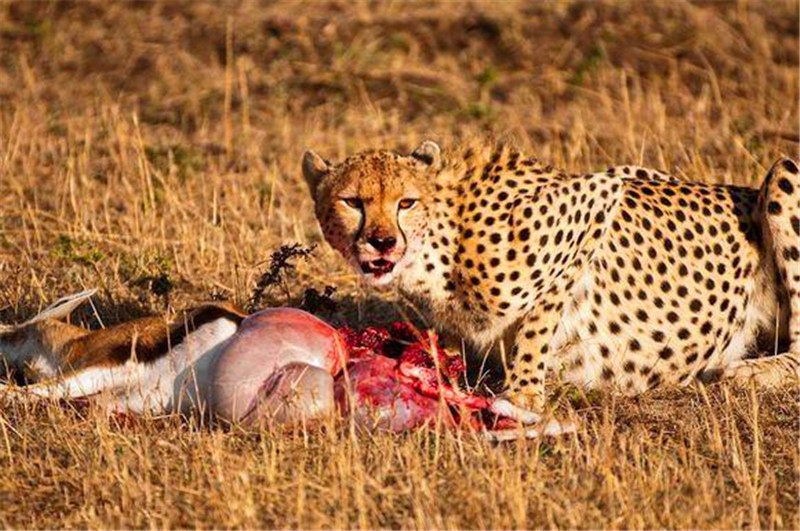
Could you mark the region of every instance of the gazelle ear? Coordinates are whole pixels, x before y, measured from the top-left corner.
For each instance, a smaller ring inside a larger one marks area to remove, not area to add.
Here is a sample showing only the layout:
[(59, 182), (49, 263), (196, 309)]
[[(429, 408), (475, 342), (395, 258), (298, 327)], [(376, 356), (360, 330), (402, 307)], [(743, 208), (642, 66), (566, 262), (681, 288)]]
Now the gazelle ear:
[(434, 141), (426, 140), (419, 145), (412, 153), (411, 156), (432, 169), (438, 169), (441, 165), (441, 151), (439, 146)]
[(311, 191), (312, 195), (316, 194), (316, 190), (321, 180), (329, 171), (329, 165), (323, 158), (313, 151), (309, 150), (304, 153), (302, 163), (303, 174)]
[(97, 292), (97, 288), (93, 288), (79, 293), (62, 297), (35, 316), (19, 326), (23, 326), (49, 319), (61, 320), (65, 318), (72, 313), (72, 311), (86, 301)]

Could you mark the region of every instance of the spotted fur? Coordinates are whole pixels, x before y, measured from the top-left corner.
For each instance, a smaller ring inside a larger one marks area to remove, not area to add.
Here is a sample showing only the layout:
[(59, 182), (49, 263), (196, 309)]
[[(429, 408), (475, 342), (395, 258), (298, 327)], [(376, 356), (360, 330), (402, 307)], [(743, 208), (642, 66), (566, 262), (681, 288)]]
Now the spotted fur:
[[(615, 167), (600, 173), (568, 175), (510, 148), (471, 150), (441, 163), (437, 146), (426, 143), (427, 160), (380, 150), (359, 154), (338, 165), (319, 164), (309, 178), (324, 234), (355, 265), (363, 227), (405, 235), (402, 253), (393, 256), (392, 280), (406, 293), (427, 303), (440, 327), (454, 327), (479, 347), (509, 336), (513, 338), (507, 371), (510, 394), (520, 405), (540, 407), (544, 398), (546, 371), (559, 371), (566, 380), (591, 388), (611, 385), (631, 395), (663, 385), (686, 384), (699, 375), (754, 376), (770, 381), (796, 377), (800, 350), (800, 180), (796, 161), (782, 159), (770, 170), (761, 189), (685, 182), (653, 170), (629, 166)], [(752, 360), (760, 337), (770, 344), (777, 333), (789, 347), (784, 355)], [(342, 215), (333, 190), (344, 190), (372, 208)], [(404, 219), (396, 203), (409, 189), (419, 196), (414, 220)]]

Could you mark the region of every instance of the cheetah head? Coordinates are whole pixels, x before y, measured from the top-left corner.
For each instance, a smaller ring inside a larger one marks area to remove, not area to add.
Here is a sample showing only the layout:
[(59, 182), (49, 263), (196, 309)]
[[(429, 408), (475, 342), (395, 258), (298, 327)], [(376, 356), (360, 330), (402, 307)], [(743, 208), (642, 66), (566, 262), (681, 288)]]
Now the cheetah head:
[(341, 253), (370, 284), (378, 286), (389, 284), (410, 264), (423, 245), (428, 229), (428, 201), (432, 178), (440, 166), (440, 149), (434, 142), (426, 141), (408, 156), (384, 150), (363, 152), (350, 157), (339, 164), (331, 164), (312, 151), (306, 152), (303, 158), (303, 172), (315, 202), (315, 211), (325, 237), (330, 244)]

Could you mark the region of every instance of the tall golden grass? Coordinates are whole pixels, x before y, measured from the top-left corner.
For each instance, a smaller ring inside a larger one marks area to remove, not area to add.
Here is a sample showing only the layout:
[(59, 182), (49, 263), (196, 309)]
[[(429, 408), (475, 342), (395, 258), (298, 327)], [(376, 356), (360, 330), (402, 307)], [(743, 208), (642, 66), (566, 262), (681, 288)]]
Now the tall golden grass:
[[(298, 303), (306, 287), (336, 286), (341, 311), (328, 317), (356, 324), (383, 322), (407, 311), (395, 296), (361, 290), (353, 273), (322, 241), (299, 170), (299, 157), (308, 146), (335, 160), (368, 146), (407, 149), (429, 136), (446, 148), (473, 137), (509, 136), (530, 153), (573, 172), (626, 163), (660, 167), (686, 179), (756, 186), (779, 154), (798, 155), (798, 2), (509, 2), (428, 3), (310, 2), (0, 2), (0, 322), (21, 321), (60, 295), (93, 286), (101, 288), (93, 306), (77, 311), (75, 320), (93, 328), (211, 298), (228, 298), (246, 304), (270, 254), (284, 243), (319, 244), (310, 260), (301, 260), (267, 296), (271, 304)], [(358, 435), (336, 424), (290, 434), (211, 429), (178, 419), (109, 419), (88, 407), (0, 404), (0, 525), (6, 527), (465, 528), (682, 528), (799, 527), (797, 390), (764, 391), (720, 386), (661, 392), (639, 398), (564, 395), (558, 405), (580, 420), (578, 436), (494, 446), (474, 436), (431, 429), (404, 435)]]

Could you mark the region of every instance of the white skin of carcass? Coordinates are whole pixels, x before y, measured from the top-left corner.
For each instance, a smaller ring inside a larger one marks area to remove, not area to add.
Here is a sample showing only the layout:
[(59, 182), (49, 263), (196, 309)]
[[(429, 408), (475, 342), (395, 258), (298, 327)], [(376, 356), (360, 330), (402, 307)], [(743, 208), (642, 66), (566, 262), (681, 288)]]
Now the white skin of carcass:
[(317, 417), (333, 411), (335, 404), (333, 397), (333, 375), (341, 369), (346, 354), (335, 328), (300, 309), (276, 308), (261, 311), (246, 318), (235, 334), (203, 356), (176, 379), (174, 390), (176, 401), (182, 411), (199, 411), (212, 414), (214, 418), (225, 421), (252, 424), (260, 422), (263, 416), (272, 416), (289, 421)]
[(263, 425), (271, 425), (296, 426), (327, 417), (333, 413), (335, 401), (333, 379), (330, 373), (318, 367), (304, 363), (290, 363), (274, 372), (262, 386), (257, 397), (252, 400), (250, 409), (237, 418), (238, 423), (245, 427), (257, 427)]

